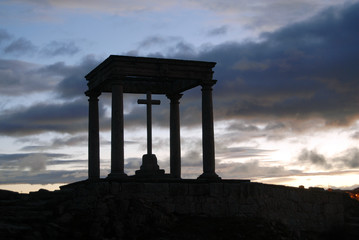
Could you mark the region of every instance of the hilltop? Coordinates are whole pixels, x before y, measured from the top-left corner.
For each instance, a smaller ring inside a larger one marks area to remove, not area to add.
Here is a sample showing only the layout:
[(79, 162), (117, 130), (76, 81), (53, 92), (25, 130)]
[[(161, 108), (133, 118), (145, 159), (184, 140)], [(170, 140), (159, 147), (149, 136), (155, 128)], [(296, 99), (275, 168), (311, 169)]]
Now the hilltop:
[(358, 238), (359, 202), (350, 198), (345, 192), (330, 192), (319, 189), (303, 189), (235, 181), (224, 181), (215, 183), (197, 182), (105, 182), (90, 183), (86, 181), (65, 186), (60, 190), (52, 192), (44, 190), (27, 194), (21, 194), (0, 189), (0, 234), (2, 239), (167, 239), (325, 239), (354, 239)]

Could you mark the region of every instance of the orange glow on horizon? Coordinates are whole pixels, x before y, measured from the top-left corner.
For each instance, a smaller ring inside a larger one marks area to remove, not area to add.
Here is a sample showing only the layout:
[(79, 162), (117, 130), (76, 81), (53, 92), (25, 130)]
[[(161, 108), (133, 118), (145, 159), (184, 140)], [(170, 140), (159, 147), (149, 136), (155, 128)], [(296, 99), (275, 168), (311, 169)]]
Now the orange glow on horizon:
[(347, 192), (345, 192), (349, 194), (350, 198), (354, 199), (358, 201), (359, 201), (359, 193)]

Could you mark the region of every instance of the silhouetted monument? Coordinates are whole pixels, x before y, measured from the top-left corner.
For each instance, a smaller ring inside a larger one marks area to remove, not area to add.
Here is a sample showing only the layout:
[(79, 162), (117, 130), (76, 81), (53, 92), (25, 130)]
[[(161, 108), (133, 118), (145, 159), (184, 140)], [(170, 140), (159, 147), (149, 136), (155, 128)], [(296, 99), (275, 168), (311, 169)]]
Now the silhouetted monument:
[(215, 156), (213, 118), (212, 87), (217, 81), (212, 79), (215, 62), (194, 61), (170, 59), (135, 57), (112, 55), (85, 76), (88, 82), (88, 89), (85, 94), (89, 97), (89, 180), (96, 180), (100, 178), (99, 139), (99, 124), (98, 99), (102, 92), (112, 92), (111, 143), (111, 172), (108, 177), (114, 179), (127, 177), (124, 171), (124, 128), (123, 93), (146, 94), (147, 98), (143, 100), (138, 100), (138, 104), (147, 104), (147, 153), (143, 157), (143, 161), (140, 170), (136, 171), (136, 175), (148, 177), (164, 175), (164, 171), (159, 169), (156, 157), (152, 152), (152, 142), (151, 105), (161, 103), (151, 99), (152, 94), (165, 94), (170, 101), (170, 175), (174, 178), (181, 178), (181, 159), (179, 101), (183, 92), (198, 86), (202, 86), (202, 136), (203, 158), (203, 173), (198, 178), (205, 179), (220, 179), (215, 170)]
[(152, 100), (151, 97), (151, 93), (147, 91), (146, 98), (147, 99), (140, 99), (138, 100), (138, 104), (146, 104), (147, 116), (147, 154), (143, 155), (142, 161), (142, 165), (140, 169), (136, 171), (136, 175), (140, 176), (147, 177), (162, 175), (164, 174), (164, 170), (160, 170), (157, 161), (156, 155), (152, 153), (152, 105), (158, 105), (160, 104), (160, 100)]

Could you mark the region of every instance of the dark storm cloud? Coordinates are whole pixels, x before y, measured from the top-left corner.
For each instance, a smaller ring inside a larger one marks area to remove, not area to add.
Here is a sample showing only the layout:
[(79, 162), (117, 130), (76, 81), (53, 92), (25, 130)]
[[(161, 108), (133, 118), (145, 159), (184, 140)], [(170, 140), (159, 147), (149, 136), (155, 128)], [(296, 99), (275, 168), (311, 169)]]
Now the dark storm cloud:
[(92, 56), (93, 55), (88, 55), (83, 58), (80, 64), (71, 66), (67, 65), (63, 62), (58, 62), (54, 64), (45, 66), (38, 71), (49, 76), (53, 75), (61, 77), (62, 79), (57, 85), (55, 89), (59, 96), (65, 99), (73, 98), (78, 97), (84, 97), (84, 93), (87, 89), (86, 85), (87, 83), (84, 77), (86, 74), (90, 72), (93, 68), (99, 64), (99, 61)]
[(225, 147), (223, 146), (216, 151), (218, 157), (221, 157), (226, 159), (231, 158), (237, 158), (235, 159), (243, 158), (266, 157), (271, 152), (273, 152), (273, 150), (260, 149), (251, 147)]
[(228, 30), (228, 26), (224, 25), (223, 26), (215, 28), (209, 31), (208, 31), (207, 35), (210, 36), (219, 36), (224, 35), (226, 34)]
[[(21, 135), (21, 136), (41, 133), (42, 132), (50, 132), (73, 133), (87, 130), (87, 112), (88, 104), (85, 98), (77, 101), (64, 103), (65, 104), (38, 104), (25, 109), (19, 109), (8, 112), (3, 112), (0, 116), (0, 133), (4, 135)], [(103, 113), (104, 109), (100, 109), (100, 113)]]
[(181, 57), (187, 58), (190, 56), (193, 58), (197, 57), (195, 55), (196, 51), (194, 46), (184, 40), (180, 37), (171, 36), (167, 37), (161, 36), (149, 36), (142, 41), (138, 43), (137, 50), (129, 51), (128, 54), (131, 55), (138, 55), (138, 51), (144, 49), (148, 50), (152, 48), (157, 48), (162, 50), (159, 52), (153, 52), (146, 55), (149, 57), (162, 58), (167, 57), (162, 53), (164, 52), (168, 53), (169, 57), (174, 56), (177, 58), (183, 58)]
[(87, 144), (88, 136), (86, 135), (76, 135), (78, 136), (73, 136), (66, 138), (55, 138), (52, 143), (52, 146), (56, 147), (71, 146), (82, 145)]
[(55, 158), (65, 158), (69, 156), (65, 154), (43, 153), (24, 153), (22, 154), (0, 154), (0, 167), (1, 169), (12, 170), (21, 170), (28, 169), (32, 172), (37, 172), (45, 170), (48, 162), (51, 160)]
[(332, 167), (327, 161), (327, 160), (324, 155), (318, 153), (314, 150), (311, 150), (303, 149), (298, 157), (298, 160), (301, 162), (308, 162), (313, 165), (323, 167), (327, 169), (331, 168)]
[[(100, 62), (96, 60), (91, 56), (89, 55), (84, 57), (80, 63), (76, 65), (67, 65), (61, 61), (50, 65), (42, 66), (27, 62), (15, 60), (0, 59), (0, 94), (8, 96), (24, 96), (28, 94), (43, 92), (55, 92), (66, 100), (70, 100), (75, 97), (83, 97), (83, 93), (86, 89), (86, 83), (84, 76)], [(69, 54), (70, 50), (74, 52), (76, 47), (73, 43), (57, 42), (53, 42), (48, 45), (48, 49), (44, 52), (50, 53), (50, 49), (52, 55), (57, 54)], [(12, 51), (16, 44), (13, 42), (10, 48), (5, 49), (5, 51)], [(19, 45), (28, 41), (24, 39), (18, 41)], [(21, 47), (17, 48), (20, 52)]]
[(231, 123), (227, 128), (227, 130), (232, 131), (242, 131), (246, 132), (259, 131), (260, 129), (256, 126), (255, 125), (242, 122)]
[(71, 56), (79, 52), (81, 50), (74, 41), (62, 40), (64, 41), (52, 41), (42, 46), (37, 46), (33, 44), (31, 40), (21, 37), (15, 39), (6, 31), (0, 28), (0, 45), (4, 42), (10, 42), (3, 47), (2, 51), (6, 54), (14, 55), (16, 56), (20, 56), (32, 54), (34, 56), (39, 55), (39, 54), (47, 57), (66, 56)]
[(2, 42), (6, 41), (11, 39), (11, 35), (5, 30), (4, 29), (0, 29), (0, 44), (2, 44)]
[[(304, 119), (319, 117), (326, 119), (328, 124), (346, 124), (357, 117), (358, 102), (359, 70), (356, 65), (359, 60), (359, 37), (357, 33), (359, 26), (359, 3), (343, 8), (330, 8), (308, 21), (290, 25), (275, 32), (264, 34), (262, 42), (226, 43), (196, 53), (193, 46), (177, 38), (167, 55), (174, 58), (195, 59), (218, 62), (215, 68), (215, 77), (218, 81), (213, 90), (214, 100), (215, 120), (246, 118), (268, 120), (268, 117)], [(0, 133), (8, 135), (28, 135), (46, 131), (71, 132), (86, 131), (88, 103), (83, 93), (86, 89), (86, 82), (84, 76), (101, 61), (87, 55), (79, 64), (70, 66), (60, 62), (34, 70), (25, 62), (0, 60), (1, 87), (0, 91), (19, 95), (37, 88), (55, 92), (60, 99), (67, 102), (63, 104), (40, 104), (24, 109), (16, 109), (0, 114)], [(201, 91), (197, 88), (185, 93), (181, 100), (181, 126), (191, 126), (201, 123)], [(162, 109), (154, 107), (153, 124), (168, 127), (169, 107), (168, 100), (164, 97)], [(136, 107), (125, 116), (125, 126), (145, 126), (144, 108)], [(279, 121), (266, 128), (266, 132), (286, 127)], [(106, 124), (104, 129), (109, 129), (109, 120), (104, 117), (104, 107), (100, 105), (100, 115)], [(160, 44), (162, 39), (151, 38), (141, 44)], [(249, 131), (257, 131), (257, 126), (247, 126)], [(101, 95), (100, 104), (104, 101)], [(71, 99), (82, 99), (77, 101)]]
[[(32, 156), (36, 153), (19, 153), (15, 154), (0, 154), (0, 162), (2, 163), (10, 161), (12, 161), (25, 158), (31, 156)], [(66, 154), (62, 154), (46, 153), (41, 153), (44, 154), (46, 157), (51, 158), (61, 157), (65, 157), (67, 156)]]
[(57, 80), (52, 76), (45, 76), (37, 72), (38, 66), (34, 64), (27, 62), (16, 60), (6, 60), (0, 59), (0, 94), (8, 96), (22, 96), (26, 94), (47, 91), (53, 89), (53, 85)]
[(180, 41), (173, 43), (172, 46), (168, 47), (166, 51), (167, 52), (169, 57), (171, 58), (184, 59), (196, 59), (197, 57), (197, 52), (195, 47), (191, 44), (185, 41), (181, 40)]
[[(61, 100), (61, 104), (50, 101), (46, 103), (35, 103), (27, 107), (14, 107), (10, 110), (3, 110), (0, 114), (0, 133), (7, 135), (30, 135), (48, 131), (63, 132), (71, 133), (85, 131), (87, 128), (87, 115), (88, 103), (85, 95), (86, 85), (85, 75), (99, 63), (91, 56), (85, 56), (79, 64), (70, 66), (60, 62), (54, 64), (41, 67), (26, 62), (11, 60), (0, 60), (0, 93), (9, 96), (25, 96), (28, 94), (37, 93), (42, 91), (58, 95), (54, 100)], [(100, 115), (106, 130), (109, 121), (105, 119), (104, 106), (100, 103)]]
[(191, 150), (187, 152), (181, 158), (181, 166), (184, 167), (200, 167), (203, 165), (202, 162), (202, 157), (200, 149), (196, 149), (198, 150)]
[(252, 119), (249, 121), (241, 119), (239, 120), (231, 121), (226, 127), (223, 132), (219, 131), (216, 134), (221, 141), (221, 145), (224, 147), (230, 146), (234, 142), (241, 142), (245, 144), (253, 140), (260, 139), (265, 139), (271, 141), (278, 141), (283, 139), (287, 137), (292, 134), (292, 125), (296, 125), (295, 124), (288, 122), (283, 123), (283, 122), (271, 119), (265, 121), (268, 123), (263, 123), (263, 119)]
[(89, 55), (84, 57), (80, 63), (76, 65), (67, 65), (63, 62), (59, 62), (49, 65), (41, 66), (27, 62), (16, 60), (8, 60), (0, 59), (0, 94), (11, 96), (18, 95), (24, 96), (26, 94), (40, 92), (54, 92), (65, 100), (71, 100), (71, 98), (80, 97), (84, 97), (84, 92), (86, 89), (86, 81), (84, 76), (94, 68), (100, 61)]
[(53, 56), (66, 55), (71, 56), (79, 52), (80, 50), (78, 46), (73, 42), (63, 41), (53, 41), (49, 43), (45, 46), (45, 47), (41, 49), (41, 53), (47, 56)]
[(272, 131), (270, 130), (284, 129), (286, 127), (284, 123), (280, 122), (271, 122), (269, 123), (265, 126), (264, 130), (267, 130)]
[(343, 152), (340, 156), (333, 159), (333, 163), (341, 165), (347, 168), (359, 168), (359, 149), (357, 148), (352, 148)]
[[(359, 27), (359, 3), (344, 8), (338, 7), (329, 8), (316, 16), (306, 21), (290, 25), (272, 33), (262, 34), (262, 42), (225, 43), (199, 53), (196, 58), (201, 60), (218, 62), (215, 68), (215, 77), (218, 81), (214, 88), (214, 99), (216, 120), (241, 117), (287, 117), (301, 120), (313, 117), (325, 118), (328, 124), (344, 125), (349, 123), (358, 116), (359, 95), (357, 93), (359, 89), (359, 69), (356, 65), (359, 61), (359, 35), (357, 34)], [(175, 53), (171, 57), (193, 58), (193, 54)], [(181, 108), (185, 109), (191, 107), (190, 103), (186, 106), (185, 101)]]
[(47, 162), (47, 165), (62, 165), (67, 167), (71, 164), (77, 164), (79, 166), (86, 167), (88, 165), (88, 161), (87, 159), (79, 160), (71, 160), (65, 159), (67, 160), (52, 160)]
[[(191, 45), (187, 43), (183, 40), (183, 38), (175, 36), (161, 36), (153, 35), (155, 36), (150, 36), (139, 42), (138, 45), (137, 49), (147, 49), (153, 47), (159, 47), (159, 46), (163, 49), (167, 48), (167, 51), (171, 52), (174, 50), (172, 49), (185, 50), (192, 49)], [(158, 54), (154, 53), (156, 54), (151, 54), (151, 55), (159, 57), (163, 57), (163, 55), (159, 53)]]
[(29, 40), (21, 37), (13, 41), (7, 46), (4, 48), (4, 52), (8, 54), (22, 55), (27, 54), (35, 53), (37, 51), (37, 47)]
[(67, 154), (47, 153), (33, 153), (11, 154), (0, 154), (0, 169), (1, 167), (0, 183), (5, 183), (9, 184), (14, 183), (33, 183), (40, 184), (68, 182), (78, 181), (80, 179), (85, 179), (87, 175), (87, 170), (67, 171), (52, 171), (46, 170), (47, 166), (63, 166), (76, 165), (84, 169), (87, 164), (87, 160), (69, 159), (72, 156)]
[(326, 157), (315, 150), (311, 150), (303, 149), (298, 157), (298, 161), (305, 164), (313, 166), (321, 167), (325, 169), (341, 169), (346, 168), (348, 169), (359, 168), (359, 148), (350, 148), (340, 153), (336, 156), (332, 157)]
[(162, 45), (163, 44), (167, 44), (167, 43), (169, 40), (163, 37), (157, 36), (150, 36), (143, 40), (138, 44), (138, 47), (139, 49), (144, 48), (148, 48), (154, 46)]
[[(22, 151), (39, 151), (51, 149), (55, 149), (64, 147), (83, 146), (87, 145), (88, 141), (88, 136), (86, 135), (76, 135), (74, 136), (58, 138), (55, 138), (50, 141), (50, 143), (46, 142), (46, 145), (45, 143), (41, 143), (37, 145), (28, 145), (19, 149)], [(27, 144), (30, 142), (24, 141), (21, 143)], [(31, 143), (34, 141), (30, 141)]]

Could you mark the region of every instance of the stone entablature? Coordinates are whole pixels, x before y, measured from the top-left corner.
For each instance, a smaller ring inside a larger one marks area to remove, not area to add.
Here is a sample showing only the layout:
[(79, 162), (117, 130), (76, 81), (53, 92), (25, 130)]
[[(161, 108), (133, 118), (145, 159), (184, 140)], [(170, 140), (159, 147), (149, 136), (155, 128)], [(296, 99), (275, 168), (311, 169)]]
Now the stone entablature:
[(213, 74), (212, 68), (217, 64), (214, 62), (194, 61), (158, 58), (134, 57), (126, 56), (111, 55), (104, 61), (84, 77), (88, 80), (89, 91), (112, 92), (112, 86), (113, 82), (121, 82), (123, 86), (123, 93), (145, 93), (150, 92), (153, 94), (173, 94), (182, 92), (195, 87), (212, 80)]

